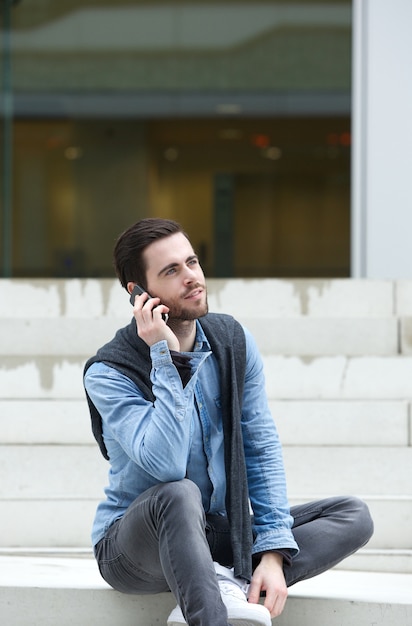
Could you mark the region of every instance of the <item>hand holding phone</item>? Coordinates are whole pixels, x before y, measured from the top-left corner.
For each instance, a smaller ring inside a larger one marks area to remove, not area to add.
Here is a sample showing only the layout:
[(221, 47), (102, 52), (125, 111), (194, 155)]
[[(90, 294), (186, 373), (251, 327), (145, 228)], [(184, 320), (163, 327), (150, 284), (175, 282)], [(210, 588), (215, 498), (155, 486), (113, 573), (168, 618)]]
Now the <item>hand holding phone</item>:
[[(150, 297), (148, 298), (152, 298), (148, 292), (143, 289), (138, 285), (135, 285), (130, 296), (130, 303), (134, 306), (136, 296), (146, 293)], [(162, 317), (165, 322), (167, 322), (168, 318), (168, 314), (162, 313)]]
[[(132, 292), (130, 296), (130, 302), (132, 306), (134, 306), (135, 298), (135, 297), (144, 293), (145, 291), (139, 285), (135, 285)], [(148, 293), (149, 297), (150, 299), (150, 295)]]

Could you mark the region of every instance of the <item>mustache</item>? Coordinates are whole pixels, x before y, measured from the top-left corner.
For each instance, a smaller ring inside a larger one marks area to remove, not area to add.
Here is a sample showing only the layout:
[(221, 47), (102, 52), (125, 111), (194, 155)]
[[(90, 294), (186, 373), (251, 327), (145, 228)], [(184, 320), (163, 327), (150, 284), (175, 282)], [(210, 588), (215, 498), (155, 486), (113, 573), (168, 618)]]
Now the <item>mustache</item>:
[(186, 292), (183, 296), (183, 298), (184, 298), (195, 290), (197, 289), (201, 289), (205, 290), (205, 285), (200, 283), (196, 283), (196, 284), (191, 286)]

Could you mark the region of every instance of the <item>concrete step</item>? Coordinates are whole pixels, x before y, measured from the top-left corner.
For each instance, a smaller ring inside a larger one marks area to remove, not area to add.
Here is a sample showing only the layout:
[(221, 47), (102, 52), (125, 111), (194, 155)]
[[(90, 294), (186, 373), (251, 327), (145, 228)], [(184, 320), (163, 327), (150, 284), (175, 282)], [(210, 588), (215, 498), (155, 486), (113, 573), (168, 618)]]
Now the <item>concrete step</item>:
[(411, 446), (412, 440), (410, 401), (401, 400), (382, 400), (378, 401), (370, 400), (308, 400), (270, 401), (270, 408), (279, 432), (280, 437), (284, 446), (310, 446), (314, 445), (335, 446), (363, 446), (367, 447), (380, 446)]
[[(247, 318), (242, 314), (237, 319), (251, 331), (259, 347), (262, 354), (277, 354), (302, 356), (351, 355), (396, 355), (399, 351), (400, 326), (396, 318), (313, 318), (307, 317), (291, 318)], [(110, 317), (100, 317), (96, 319), (64, 318), (50, 319), (35, 319), (3, 318), (0, 327), (0, 343), (4, 355), (34, 356), (39, 354), (61, 356), (76, 356), (80, 354), (94, 354), (99, 347), (110, 339), (121, 325), (118, 318)], [(406, 340), (409, 335), (406, 329), (402, 335)], [(132, 319), (130, 315), (124, 321), (125, 325)], [(19, 335), (19, 341), (14, 340)]]
[[(277, 425), (283, 445), (300, 446), (363, 446), (367, 447), (408, 446), (412, 444), (412, 419), (410, 413), (410, 402), (406, 400), (367, 401), (359, 400), (288, 400), (282, 401), (270, 400), (271, 411)], [(90, 416), (85, 398), (77, 399), (18, 399), (0, 400), (0, 441), (4, 444), (59, 444), (63, 445), (76, 444), (94, 444), (90, 423)]]
[(285, 446), (284, 451), (286, 474), (290, 493), (301, 494), (309, 494), (314, 492), (327, 495), (337, 491), (344, 494), (362, 494), (377, 495), (386, 494), (402, 496), (411, 496), (410, 477), (412, 473), (412, 447), (385, 447), (323, 446)]
[[(101, 578), (93, 559), (84, 554), (49, 554), (40, 555), (0, 555), (0, 609), (3, 623), (13, 626), (88, 626), (95, 623), (104, 626), (120, 623), (124, 626), (158, 626), (166, 623), (167, 616), (176, 603), (170, 593), (148, 596), (132, 596), (121, 594), (109, 588)], [(290, 626), (295, 623), (301, 626), (371, 626), (412, 626), (412, 575), (374, 573), (332, 570), (310, 580), (299, 583), (289, 589), (289, 597), (284, 614), (272, 622), (278, 626)]]
[[(28, 546), (33, 547), (89, 547), (91, 529), (97, 505), (103, 495), (101, 491), (96, 497), (67, 496), (63, 495), (48, 498), (39, 496), (23, 498), (0, 498), (0, 507), (8, 513), (0, 518), (0, 530), (1, 546), (6, 547)], [(402, 565), (402, 571), (411, 564), (399, 556), (412, 548), (411, 536), (410, 513), (412, 509), (412, 498), (377, 497), (365, 496), (364, 499), (369, 506), (375, 523), (375, 532), (368, 545), (369, 550), (383, 551), (391, 557), (385, 561), (392, 562), (399, 561)], [(303, 498), (290, 497), (291, 504), (310, 501), (319, 497), (315, 495), (313, 497)], [(368, 560), (372, 562), (372, 556), (376, 557), (376, 569), (380, 569), (380, 555), (374, 552)], [(392, 528), (396, 518), (396, 533)]]
[(339, 356), (304, 358), (273, 355), (263, 357), (266, 379), (266, 387), (269, 398), (275, 400), (364, 400), (398, 400), (411, 398), (412, 358), (407, 356), (382, 357), (374, 356), (349, 357)]
[[(208, 281), (210, 310), (231, 313), (251, 328), (263, 354), (268, 394), (284, 447), (291, 504), (338, 493), (356, 493), (368, 501), (376, 526), (375, 534), (368, 547), (343, 563), (343, 569), (411, 572), (411, 492), (407, 477), (411, 475), (412, 427), (412, 281), (302, 280), (217, 280)], [(121, 326), (129, 322), (132, 313), (126, 294), (116, 280), (4, 280), (0, 281), (0, 472), (8, 478), (0, 483), (0, 500), (8, 515), (0, 517), (0, 535), (8, 546), (89, 546), (92, 517), (106, 481), (107, 468), (92, 437), (82, 383), (83, 362)], [(264, 293), (265, 307), (257, 307)], [(22, 293), (31, 310), (22, 305)]]
[(1, 546), (8, 548), (14, 548), (24, 546), (39, 548), (63, 548), (67, 547), (74, 548), (80, 547), (89, 548), (91, 544), (91, 530), (95, 512), (99, 499), (83, 498), (57, 498), (51, 499), (34, 498), (22, 499), (0, 499), (0, 508), (8, 513), (0, 517)]
[(360, 550), (337, 565), (335, 569), (343, 570), (395, 573), (399, 573), (412, 574), (412, 549), (400, 549), (398, 550), (390, 548), (386, 549), (375, 549), (367, 547)]
[[(99, 500), (103, 498), (103, 489), (107, 482), (108, 464), (100, 454), (96, 443), (82, 445), (0, 445), (0, 472), (8, 478), (0, 483), (0, 500), (9, 515), (0, 517), (0, 536), (7, 546), (31, 545), (36, 546), (88, 546), (94, 511)], [(290, 503), (296, 504), (332, 495), (356, 494), (367, 501), (375, 522), (375, 532), (370, 544), (370, 548), (403, 550), (412, 546), (411, 523), (412, 498), (409, 478), (412, 468), (412, 448), (395, 446), (378, 447), (330, 446), (284, 446), (284, 454)], [(30, 525), (26, 524), (28, 510), (30, 510)], [(393, 532), (393, 519), (396, 519), (396, 533)], [(333, 458), (333, 469), (329, 466)]]
[(91, 445), (95, 443), (91, 428), (91, 421), (87, 403), (85, 397), (80, 399), (57, 399), (51, 398), (46, 400), (28, 398), (23, 400), (17, 399), (0, 400), (0, 440), (3, 444), (32, 445), (40, 444), (47, 445), (53, 444), (60, 445), (76, 444), (81, 445)]
[[(343, 279), (321, 280), (311, 279), (208, 279), (208, 286), (210, 310), (238, 315), (240, 311), (247, 317), (265, 317), (280, 318), (307, 316), (324, 318), (333, 317), (369, 318), (412, 315), (412, 281), (394, 281)], [(122, 317), (130, 314), (130, 305), (126, 294), (116, 279), (55, 279), (51, 280), (37, 279), (0, 279), (0, 318), (44, 318), (63, 317), (94, 318), (104, 316)], [(24, 303), (30, 302), (30, 314), (26, 306), (22, 306), (22, 294), (24, 294)], [(255, 306), (264, 297), (265, 306)]]
[(107, 483), (107, 476), (109, 465), (95, 445), (76, 446), (42, 445), (28, 446), (0, 445), (0, 469), (13, 468), (8, 476), (8, 480), (0, 484), (0, 498), (10, 498), (23, 499), (42, 498), (47, 499), (63, 497), (73, 499), (95, 498), (103, 495), (102, 489)]
[[(263, 357), (266, 379), (266, 387), (269, 399), (277, 401), (282, 400), (351, 400), (368, 401), (389, 400), (394, 401), (411, 400), (412, 356), (363, 356), (356, 357), (338, 356), (306, 358), (273, 355)], [(83, 399), (84, 395), (82, 380), (84, 364), (89, 355), (67, 356), (1, 356), (0, 399)]]
[[(285, 446), (284, 457), (290, 494), (317, 494), (326, 496), (337, 492), (343, 494), (366, 494), (373, 496), (390, 495), (396, 497), (408, 497), (410, 493), (410, 477), (412, 473), (412, 448), (402, 447), (381, 447), (327, 446)], [(32, 446), (0, 445), (0, 468), (5, 472), (11, 467), (7, 481), (0, 482), (0, 498), (58, 497), (64, 495), (68, 497), (98, 497), (104, 485), (109, 467), (94, 444), (78, 446), (38, 445)]]
[[(127, 319), (120, 321), (115, 317), (83, 318), (66, 318), (36, 319), (2, 318), (0, 329), (0, 340), (1, 350), (4, 355), (19, 356), (26, 358), (40, 356), (75, 357), (86, 355), (92, 356), (98, 348), (112, 338), (118, 329), (129, 322), (131, 318), (131, 310)], [(14, 340), (19, 335), (19, 341)]]
[[(270, 279), (218, 279), (208, 280), (209, 304), (211, 310), (249, 317), (296, 318), (300, 316), (319, 318), (337, 318), (341, 317), (362, 318), (389, 317), (393, 315), (410, 315), (412, 307), (410, 305), (410, 286), (407, 282), (401, 283), (388, 281), (340, 280), (322, 280), (302, 279), (282, 280)], [(257, 302), (261, 303), (263, 298), (264, 306), (256, 306)]]
[[(367, 547), (361, 549), (338, 564), (335, 570), (372, 572), (393, 573), (412, 574), (412, 549), (371, 548), (369, 543)], [(51, 546), (45, 542), (34, 545), (28, 541), (24, 547), (15, 545), (6, 545), (5, 541), (0, 547), (0, 556), (49, 556), (54, 554), (71, 557), (75, 556), (92, 557), (92, 550), (90, 542), (87, 537), (85, 542), (68, 541), (65, 545), (56, 539)], [(90, 521), (95, 513), (91, 506), (88, 511), (84, 510)], [(55, 537), (57, 538), (59, 529), (55, 529)], [(62, 530), (65, 530), (64, 520)]]
[[(127, 300), (126, 293), (116, 279), (87, 279), (83, 280), (75, 279), (0, 279), (0, 318), (38, 319), (69, 318), (71, 317), (88, 319), (102, 317), (130, 317), (130, 304)], [(390, 296), (387, 291), (386, 298)]]

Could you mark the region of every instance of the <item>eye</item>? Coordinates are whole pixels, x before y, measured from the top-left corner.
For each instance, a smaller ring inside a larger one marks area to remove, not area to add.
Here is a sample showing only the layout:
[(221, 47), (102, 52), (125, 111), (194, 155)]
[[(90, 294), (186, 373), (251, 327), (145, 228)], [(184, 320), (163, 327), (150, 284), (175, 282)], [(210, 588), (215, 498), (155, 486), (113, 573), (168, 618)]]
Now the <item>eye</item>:
[(166, 275), (171, 275), (175, 273), (176, 273), (176, 268), (170, 268), (166, 273)]

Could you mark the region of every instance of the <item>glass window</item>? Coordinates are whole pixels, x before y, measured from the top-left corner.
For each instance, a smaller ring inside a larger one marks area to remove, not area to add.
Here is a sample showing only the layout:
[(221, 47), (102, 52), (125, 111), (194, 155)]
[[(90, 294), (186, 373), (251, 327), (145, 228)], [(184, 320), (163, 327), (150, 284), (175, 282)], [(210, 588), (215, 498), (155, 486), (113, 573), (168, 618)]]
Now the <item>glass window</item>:
[(126, 227), (143, 216), (157, 215), (179, 220), (191, 236), (208, 276), (348, 276), (350, 272), (350, 162), (351, 2), (153, 2), (101, 0), (79, 1), (26, 0), (1, 3), (2, 88), (1, 123), (3, 160), (1, 166), (2, 274), (17, 276), (113, 276), (111, 254), (115, 238)]

